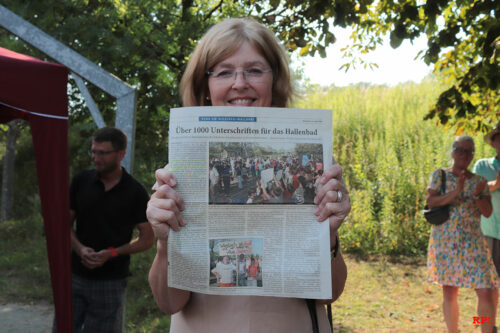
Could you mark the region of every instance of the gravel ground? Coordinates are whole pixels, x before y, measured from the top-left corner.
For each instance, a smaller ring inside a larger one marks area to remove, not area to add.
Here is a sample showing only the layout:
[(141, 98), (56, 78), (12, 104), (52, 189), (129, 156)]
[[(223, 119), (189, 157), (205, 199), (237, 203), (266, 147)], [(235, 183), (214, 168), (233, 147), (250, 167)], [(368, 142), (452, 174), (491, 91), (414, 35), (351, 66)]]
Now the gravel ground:
[(0, 304), (0, 332), (9, 333), (49, 333), (51, 332), (53, 317), (53, 305), (34, 305), (12, 304)]

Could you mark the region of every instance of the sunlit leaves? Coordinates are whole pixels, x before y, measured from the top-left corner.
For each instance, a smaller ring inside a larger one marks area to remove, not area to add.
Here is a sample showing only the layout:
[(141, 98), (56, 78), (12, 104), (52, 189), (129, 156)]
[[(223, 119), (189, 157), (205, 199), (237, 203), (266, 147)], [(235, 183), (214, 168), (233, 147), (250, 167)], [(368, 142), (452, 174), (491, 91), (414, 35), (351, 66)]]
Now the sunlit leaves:
[[(489, 0), (472, 1), (442, 0), (429, 0), (417, 3), (413, 0), (396, 1), (380, 1), (368, 8), (368, 12), (361, 16), (361, 21), (353, 26), (356, 35), (353, 39), (353, 45), (362, 44), (367, 45), (372, 35), (380, 36), (390, 30), (390, 42), (392, 47), (399, 47), (406, 38), (410, 40), (424, 34), (428, 37), (428, 47), (420, 55), (427, 64), (436, 63), (435, 69), (449, 85), (448, 89), (443, 91), (425, 119), (435, 119), (438, 123), (464, 131), (483, 130), (500, 119), (498, 112), (500, 102), (497, 97), (500, 83), (499, 55), (500, 25), (497, 15), (500, 11), (500, 2)], [(356, 59), (356, 53), (347, 48), (344, 56), (351, 57), (352, 65), (360, 61)], [(475, 116), (479, 116), (486, 125), (480, 126)], [(485, 99), (476, 96), (494, 96)], [(343, 68), (350, 67), (345, 64)]]
[(498, 67), (500, 24), (498, 19), (500, 1), (488, 0), (404, 0), (398, 1), (376, 0), (244, 0), (239, 2), (218, 0), (165, 0), (95, 0), (89, 1), (59, 0), (33, 1), (3, 0), (3, 4), (101, 66), (139, 89), (139, 108), (147, 118), (144, 123), (139, 121), (139, 129), (158, 125), (154, 113), (160, 107), (178, 105), (177, 88), (181, 74), (192, 50), (203, 33), (211, 25), (227, 17), (252, 16), (271, 27), (289, 51), (296, 52), (301, 56), (327, 56), (326, 49), (335, 42), (332, 26), (353, 27), (352, 44), (343, 50), (346, 63), (341, 67), (345, 70), (359, 66), (374, 68), (376, 64), (365, 61), (363, 57), (382, 43), (382, 36), (389, 34), (392, 48), (400, 47), (404, 40), (412, 40), (424, 34), (428, 39), (428, 46), (419, 56), (428, 64), (436, 64), (435, 68), (455, 93), (451, 95), (445, 91), (433, 112), (427, 115), (451, 126), (462, 126), (459, 120), (465, 117), (473, 122), (474, 116), (483, 110), (491, 110), (483, 103), (470, 98), (473, 94), (487, 95), (498, 90), (500, 80)]

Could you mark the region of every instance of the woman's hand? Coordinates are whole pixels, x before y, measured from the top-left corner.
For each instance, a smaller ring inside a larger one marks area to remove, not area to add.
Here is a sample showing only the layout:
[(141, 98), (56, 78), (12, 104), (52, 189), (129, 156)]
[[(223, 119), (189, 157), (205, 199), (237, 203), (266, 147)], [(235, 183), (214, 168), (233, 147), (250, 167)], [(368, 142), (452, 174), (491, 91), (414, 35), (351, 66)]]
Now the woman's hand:
[(148, 278), (155, 300), (158, 305), (165, 313), (170, 315), (179, 312), (188, 303), (191, 293), (188, 291), (168, 287), (168, 267), (167, 263), (168, 253), (168, 249), (167, 242), (170, 229), (177, 231), (186, 224), (180, 212), (185, 208), (183, 198), (173, 189), (177, 184), (175, 178), (168, 170), (168, 164), (165, 168), (157, 170), (155, 174), (157, 182), (153, 188), (154, 192), (150, 200), (146, 211), (148, 220), (151, 224), (155, 235), (158, 239), (157, 244), (157, 252), (150, 270)]
[(317, 220), (321, 222), (329, 218), (330, 232), (333, 236), (335, 234), (350, 211), (351, 207), (349, 195), (342, 178), (342, 168), (337, 164), (327, 168), (324, 172), (320, 180), (320, 187), (317, 192), (314, 202), (317, 206), (314, 213), (317, 217)]
[(146, 210), (148, 221), (150, 222), (156, 237), (160, 240), (166, 241), (170, 230), (179, 231), (181, 227), (186, 224), (181, 212), (185, 209), (184, 199), (173, 189), (177, 184), (174, 176), (168, 170), (168, 164), (165, 168), (157, 170), (155, 174), (157, 182), (154, 188), (155, 191), (148, 202), (147, 212)]
[(476, 186), (474, 191), (473, 194), (475, 200), (475, 204), (483, 216), (488, 217), (490, 217), (492, 213), (492, 209), (493, 209), (491, 201), (491, 196), (489, 195), (481, 195), (488, 184), (488, 180), (484, 179), (480, 181), (479, 181)]

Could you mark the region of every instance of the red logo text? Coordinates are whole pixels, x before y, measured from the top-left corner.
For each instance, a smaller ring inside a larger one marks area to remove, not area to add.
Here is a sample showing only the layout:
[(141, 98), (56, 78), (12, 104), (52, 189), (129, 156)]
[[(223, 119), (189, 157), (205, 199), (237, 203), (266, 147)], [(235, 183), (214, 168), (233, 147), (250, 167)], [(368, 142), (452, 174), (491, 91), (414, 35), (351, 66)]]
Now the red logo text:
[(473, 325), (478, 325), (486, 323), (490, 324), (490, 317), (473, 317)]

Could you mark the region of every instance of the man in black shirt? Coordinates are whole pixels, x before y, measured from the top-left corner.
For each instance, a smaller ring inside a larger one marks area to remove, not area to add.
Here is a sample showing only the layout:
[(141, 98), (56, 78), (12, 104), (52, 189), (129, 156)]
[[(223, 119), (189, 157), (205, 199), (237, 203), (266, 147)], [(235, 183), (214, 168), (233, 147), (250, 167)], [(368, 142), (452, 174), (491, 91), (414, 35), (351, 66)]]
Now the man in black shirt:
[[(126, 143), (126, 135), (119, 129), (106, 127), (98, 130), (93, 136), (91, 154), (95, 169), (81, 171), (74, 176), (70, 189), (70, 206), (71, 220), (76, 220), (76, 230), (71, 231), (72, 259), (72, 282), (75, 332), (122, 332), (126, 285), (129, 274), (130, 254), (145, 251), (153, 246), (154, 235), (146, 216), (146, 209), (149, 196), (143, 186), (122, 168), (120, 164), (125, 155)], [(132, 234), (135, 227), (139, 229), (139, 236), (132, 241)]]

